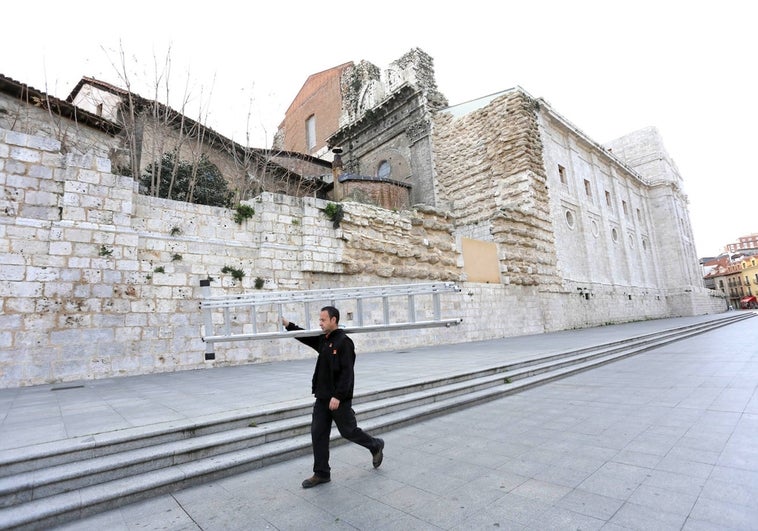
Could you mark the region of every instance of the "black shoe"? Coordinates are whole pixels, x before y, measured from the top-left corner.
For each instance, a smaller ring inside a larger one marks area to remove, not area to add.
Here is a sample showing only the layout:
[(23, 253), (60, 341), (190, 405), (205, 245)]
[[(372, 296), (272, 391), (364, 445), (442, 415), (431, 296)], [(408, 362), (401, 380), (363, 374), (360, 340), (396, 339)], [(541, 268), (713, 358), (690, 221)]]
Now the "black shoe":
[(312, 477), (305, 479), (302, 483), (302, 487), (308, 489), (306, 488), (311, 488), (323, 483), (327, 483), (330, 482), (330, 478), (326, 477), (321, 477), (314, 474)]
[(385, 445), (384, 441), (382, 439), (378, 439), (380, 444), (378, 450), (372, 453), (373, 457), (372, 462), (374, 468), (378, 468), (382, 464), (383, 458), (383, 449)]

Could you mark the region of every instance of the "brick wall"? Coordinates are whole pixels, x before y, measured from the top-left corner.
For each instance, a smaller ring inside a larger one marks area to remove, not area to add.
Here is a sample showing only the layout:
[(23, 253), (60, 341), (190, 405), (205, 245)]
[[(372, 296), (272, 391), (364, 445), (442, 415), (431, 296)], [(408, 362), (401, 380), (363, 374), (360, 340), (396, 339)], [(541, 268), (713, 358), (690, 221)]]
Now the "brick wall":
[[(310, 76), (286, 112), (285, 117), (279, 128), (280, 132), (278, 144), (273, 147), (303, 153), (314, 153), (325, 147), (327, 138), (338, 128), (342, 107), (341, 75), (344, 70), (350, 68), (350, 63)], [(308, 150), (306, 143), (306, 121), (311, 115), (315, 115), (316, 123), (316, 148), (312, 151)]]
[(365, 203), (377, 205), (392, 210), (404, 210), (409, 208), (410, 204), (410, 194), (408, 188), (385, 180), (373, 180), (364, 178), (355, 180), (349, 179), (344, 181), (342, 185), (343, 198), (350, 198)]

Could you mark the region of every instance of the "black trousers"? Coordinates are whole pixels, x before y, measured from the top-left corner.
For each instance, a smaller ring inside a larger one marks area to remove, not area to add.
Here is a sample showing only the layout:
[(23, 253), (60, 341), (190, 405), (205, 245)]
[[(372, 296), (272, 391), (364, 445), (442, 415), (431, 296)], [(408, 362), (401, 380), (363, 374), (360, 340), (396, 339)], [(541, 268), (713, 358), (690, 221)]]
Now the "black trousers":
[(316, 399), (313, 408), (311, 432), (314, 460), (313, 471), (318, 477), (330, 478), (329, 453), (329, 447), (332, 422), (333, 420), (343, 438), (360, 445), (373, 452), (379, 449), (380, 443), (378, 439), (371, 436), (358, 427), (354, 411), (351, 406), (351, 400), (341, 401), (338, 410), (329, 411), (329, 400)]

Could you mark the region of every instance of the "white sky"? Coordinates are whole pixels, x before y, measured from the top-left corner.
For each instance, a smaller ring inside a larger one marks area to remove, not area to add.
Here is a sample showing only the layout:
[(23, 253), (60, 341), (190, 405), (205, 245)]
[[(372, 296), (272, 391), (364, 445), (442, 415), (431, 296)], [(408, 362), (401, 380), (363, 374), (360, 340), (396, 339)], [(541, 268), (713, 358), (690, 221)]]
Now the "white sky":
[[(758, 57), (757, 3), (751, 1), (653, 0), (469, 0), (462, 2), (387, 0), (380, 2), (279, 0), (274, 2), (138, 0), (116, 5), (99, 0), (39, 1), (33, 3), (5, 2), (0, 10), (0, 73), (64, 99), (82, 76), (91, 76), (123, 87), (123, 63), (133, 90), (148, 98), (154, 96), (157, 65), (171, 59), (169, 104), (180, 110), (186, 88), (191, 94), (185, 113), (228, 136), (256, 147), (268, 147), (286, 109), (309, 75), (349, 61), (367, 60), (382, 68), (417, 46), (433, 57), (438, 87), (452, 105), (519, 85), (535, 97), (540, 97), (600, 144), (649, 125), (657, 127), (684, 180), (698, 255), (715, 255), (740, 236), (758, 232), (756, 165), (758, 112), (756, 69)], [(161, 101), (165, 101), (165, 82), (161, 82)]]

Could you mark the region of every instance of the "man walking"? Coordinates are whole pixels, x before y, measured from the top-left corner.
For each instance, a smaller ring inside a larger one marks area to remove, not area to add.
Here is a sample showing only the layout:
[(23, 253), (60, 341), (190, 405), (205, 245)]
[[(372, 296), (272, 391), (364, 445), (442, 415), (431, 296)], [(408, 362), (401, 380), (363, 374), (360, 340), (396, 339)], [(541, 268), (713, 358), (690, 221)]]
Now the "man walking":
[[(310, 488), (330, 481), (329, 449), (331, 426), (334, 420), (341, 435), (345, 438), (368, 449), (371, 453), (373, 467), (378, 469), (383, 459), (384, 440), (371, 436), (359, 428), (352, 407), (355, 354), (353, 342), (338, 325), (340, 316), (338, 309), (332, 306), (326, 306), (320, 310), (319, 325), (325, 334), (313, 337), (295, 338), (318, 351), (318, 356), (312, 380), (312, 392), (315, 396), (312, 418), (311, 433), (314, 459), (313, 476), (303, 481), (302, 488)], [(282, 317), (282, 324), (289, 331), (302, 330), (302, 328)]]

